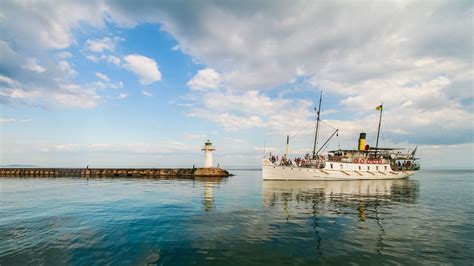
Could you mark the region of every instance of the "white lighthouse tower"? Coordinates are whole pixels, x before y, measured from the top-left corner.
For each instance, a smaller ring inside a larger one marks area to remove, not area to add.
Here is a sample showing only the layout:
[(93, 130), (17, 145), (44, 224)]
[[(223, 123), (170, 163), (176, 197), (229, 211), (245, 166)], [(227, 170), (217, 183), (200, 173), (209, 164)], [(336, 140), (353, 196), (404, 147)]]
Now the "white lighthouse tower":
[(205, 153), (204, 167), (207, 168), (211, 168), (213, 163), (212, 152), (213, 151), (215, 150), (212, 144), (208, 139), (207, 141), (202, 149)]

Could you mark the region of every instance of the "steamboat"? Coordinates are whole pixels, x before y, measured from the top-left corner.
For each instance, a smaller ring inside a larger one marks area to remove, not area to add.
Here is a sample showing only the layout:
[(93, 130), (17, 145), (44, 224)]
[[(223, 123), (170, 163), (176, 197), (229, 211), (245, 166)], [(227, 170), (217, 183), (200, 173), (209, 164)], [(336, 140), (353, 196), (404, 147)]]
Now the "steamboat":
[(382, 148), (378, 147), (383, 108), (383, 103), (375, 108), (380, 112), (377, 134), (376, 147), (370, 147), (366, 142), (366, 133), (360, 133), (357, 149), (349, 150), (332, 150), (323, 155), (320, 152), (338, 132), (339, 130), (335, 129), (331, 136), (317, 149), (319, 125), (321, 120), (320, 117), (321, 110), (322, 92), (321, 93), (317, 114), (315, 136), (312, 154), (308, 154), (303, 158), (298, 158), (291, 160), (288, 156), (289, 135), (287, 138), (286, 155), (280, 160), (271, 154), (262, 160), (262, 172), (263, 180), (366, 180), (405, 179), (414, 174), (420, 167), (416, 153), (416, 148), (410, 152), (403, 152), (407, 149), (393, 148)]

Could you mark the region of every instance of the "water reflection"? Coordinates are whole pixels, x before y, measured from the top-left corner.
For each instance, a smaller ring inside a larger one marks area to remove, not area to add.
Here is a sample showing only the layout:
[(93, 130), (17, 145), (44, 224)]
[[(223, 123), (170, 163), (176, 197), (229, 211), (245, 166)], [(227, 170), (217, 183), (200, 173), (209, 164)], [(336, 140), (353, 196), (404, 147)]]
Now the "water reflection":
[[(396, 202), (415, 203), (419, 189), (417, 181), (409, 180), (356, 180), (352, 181), (264, 181), (263, 185), (264, 203), (265, 207), (271, 207), (280, 204), (287, 205), (288, 202), (293, 200), (299, 203), (315, 202), (328, 204), (334, 207), (348, 207), (356, 204), (358, 212), (363, 212), (368, 207), (383, 204), (390, 204)], [(361, 213), (360, 219), (365, 220), (365, 214)]]
[(214, 197), (213, 193), (214, 187), (218, 187), (220, 183), (225, 182), (228, 180), (226, 178), (216, 177), (196, 177), (194, 180), (195, 182), (204, 183), (203, 186), (204, 188), (202, 204), (203, 202), (203, 209), (206, 211), (211, 211), (215, 210)]
[(319, 255), (321, 255), (321, 230), (325, 230), (320, 226), (321, 219), (334, 218), (349, 218), (357, 221), (356, 226), (360, 229), (368, 229), (368, 221), (375, 222), (375, 228), (371, 229), (377, 231), (377, 252), (381, 253), (384, 247), (384, 239), (387, 229), (383, 224), (383, 220), (390, 219), (391, 214), (390, 207), (397, 204), (409, 204), (416, 203), (419, 190), (418, 182), (411, 180), (358, 180), (356, 181), (263, 181), (263, 189), (264, 207), (283, 213), (287, 223), (296, 222), (304, 216), (311, 217), (313, 230), (316, 235), (316, 248)]

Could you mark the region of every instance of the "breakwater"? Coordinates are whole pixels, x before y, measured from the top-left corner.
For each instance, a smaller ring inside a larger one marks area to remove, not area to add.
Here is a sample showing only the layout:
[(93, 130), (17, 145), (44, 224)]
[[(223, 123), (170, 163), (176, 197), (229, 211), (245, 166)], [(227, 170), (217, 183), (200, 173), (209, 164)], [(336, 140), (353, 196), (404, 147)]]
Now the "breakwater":
[(206, 177), (226, 177), (231, 176), (229, 172), (220, 168), (0, 168), (0, 177), (84, 177), (89, 178), (108, 177), (142, 177), (146, 178), (159, 177), (179, 177), (183, 178)]

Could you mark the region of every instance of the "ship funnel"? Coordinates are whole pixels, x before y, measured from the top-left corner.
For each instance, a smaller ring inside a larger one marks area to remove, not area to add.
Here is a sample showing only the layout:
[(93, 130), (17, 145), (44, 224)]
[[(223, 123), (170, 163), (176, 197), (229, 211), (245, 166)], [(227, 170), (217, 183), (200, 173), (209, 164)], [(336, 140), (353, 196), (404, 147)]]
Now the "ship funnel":
[(366, 143), (366, 133), (360, 133), (360, 135), (358, 143), (358, 150), (361, 151), (365, 151)]

